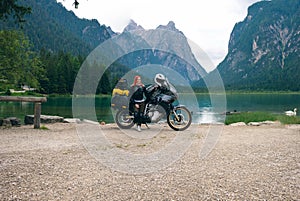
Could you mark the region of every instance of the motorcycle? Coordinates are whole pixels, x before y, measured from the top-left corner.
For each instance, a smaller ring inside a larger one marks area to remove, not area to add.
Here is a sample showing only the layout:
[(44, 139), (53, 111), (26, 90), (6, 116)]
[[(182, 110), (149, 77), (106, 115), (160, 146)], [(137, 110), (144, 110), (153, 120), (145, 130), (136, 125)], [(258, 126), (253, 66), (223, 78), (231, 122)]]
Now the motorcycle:
[[(144, 89), (145, 98), (143, 102), (139, 102), (139, 104), (144, 104), (144, 111), (139, 116), (139, 122), (146, 125), (148, 127), (147, 123), (157, 123), (165, 117), (169, 127), (176, 131), (182, 131), (186, 129), (191, 125), (192, 119), (191, 112), (183, 105), (176, 105), (174, 104), (178, 98), (178, 95), (174, 87), (168, 83), (169, 89), (153, 85), (150, 85)], [(136, 122), (137, 115), (129, 108), (125, 106), (119, 107), (115, 116), (115, 120), (118, 126), (123, 129), (129, 129), (133, 127)], [(133, 103), (134, 108), (137, 105)]]

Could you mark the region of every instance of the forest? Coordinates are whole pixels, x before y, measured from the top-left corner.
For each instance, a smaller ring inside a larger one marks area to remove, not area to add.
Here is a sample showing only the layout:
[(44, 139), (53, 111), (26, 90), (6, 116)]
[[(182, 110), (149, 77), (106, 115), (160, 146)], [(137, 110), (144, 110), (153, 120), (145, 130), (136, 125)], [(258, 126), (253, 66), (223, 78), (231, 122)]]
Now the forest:
[[(33, 0), (27, 1), (7, 0), (5, 1), (0, 1), (0, 81), (0, 93), (9, 92), (10, 89), (18, 90), (22, 90), (22, 86), (26, 86), (31, 89), (34, 88), (36, 92), (44, 94), (72, 94), (74, 81), (81, 65), (90, 51), (100, 42), (106, 39), (109, 35), (102, 36), (105, 38), (100, 37), (100, 41), (94, 41), (89, 38), (85, 41), (92, 41), (92, 45), (84, 42), (79, 34), (83, 26), (96, 26), (100, 32), (105, 28), (94, 21), (80, 20), (73, 14), (65, 10), (62, 6), (54, 1), (47, 0), (38, 2)], [(113, 87), (111, 83), (115, 82), (118, 78), (118, 74), (111, 74), (107, 71), (102, 77), (98, 85), (96, 93), (107, 94), (111, 93)], [(51, 12), (58, 16), (55, 21), (51, 15)], [(72, 22), (61, 20), (66, 18)], [(70, 26), (74, 29), (65, 26)]]
[[(37, 52), (31, 50), (32, 45), (26, 36), (21, 31), (9, 30), (1, 30), (0, 33), (0, 91), (4, 92), (10, 89), (20, 90), (22, 86), (26, 85), (31, 88), (35, 88), (37, 92), (45, 94), (72, 94), (74, 82), (78, 71), (85, 58), (81, 55), (75, 56), (70, 53), (59, 52), (55, 53), (43, 49)], [(97, 89), (97, 93), (108, 94), (112, 91), (112, 88), (107, 71), (102, 78)]]

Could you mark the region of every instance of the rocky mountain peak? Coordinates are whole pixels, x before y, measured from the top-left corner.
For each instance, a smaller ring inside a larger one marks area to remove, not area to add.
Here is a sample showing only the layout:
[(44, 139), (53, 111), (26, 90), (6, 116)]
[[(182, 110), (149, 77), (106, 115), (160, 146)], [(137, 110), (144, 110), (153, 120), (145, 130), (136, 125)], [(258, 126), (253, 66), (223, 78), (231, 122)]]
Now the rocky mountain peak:
[[(168, 66), (173, 69), (174, 69), (191, 83), (198, 80), (207, 75), (207, 73), (195, 58), (193, 53), (184, 34), (175, 27), (175, 23), (171, 21), (166, 25), (161, 25), (154, 29), (144, 29), (135, 22), (132, 19), (121, 34), (127, 40), (122, 40), (122, 47), (129, 47), (132, 49), (139, 49), (142, 47), (148, 47), (135, 52), (130, 56), (124, 57), (118, 62), (123, 64), (124, 66), (128, 66), (131, 68), (148, 64), (159, 64), (163, 66)], [(191, 62), (187, 62), (181, 58), (187, 58)], [(200, 75), (196, 69), (201, 69)], [(170, 50), (170, 52), (166, 51), (166, 52), (161, 50)], [(170, 31), (177, 33), (173, 34)], [(146, 49), (151, 46), (151, 49)]]
[(140, 25), (138, 25), (135, 21), (131, 19), (127, 26), (125, 27), (123, 31), (125, 32), (134, 31), (140, 30), (144, 30), (144, 28)]
[(156, 28), (159, 29), (163, 29), (177, 32), (183, 34), (180, 30), (177, 29), (174, 22), (173, 21), (169, 21), (167, 25), (160, 25)]

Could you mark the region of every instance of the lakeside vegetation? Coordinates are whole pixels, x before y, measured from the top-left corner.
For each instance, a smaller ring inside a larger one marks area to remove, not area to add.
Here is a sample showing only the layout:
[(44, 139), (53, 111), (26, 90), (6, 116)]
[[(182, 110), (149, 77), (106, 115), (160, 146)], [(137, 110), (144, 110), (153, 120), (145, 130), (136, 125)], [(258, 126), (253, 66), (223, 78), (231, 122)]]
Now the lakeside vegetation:
[(16, 92), (11, 92), (10, 90), (5, 91), (7, 92), (0, 92), (0, 96), (31, 96), (40, 97), (49, 96), (44, 94), (43, 94), (33, 91)]
[(282, 123), (283, 124), (300, 124), (300, 117), (296, 116), (290, 116), (274, 114), (267, 112), (241, 112), (241, 113), (229, 115), (226, 116), (225, 124), (228, 125), (233, 123), (242, 122), (246, 123), (247, 124), (251, 122), (255, 122), (272, 121), (278, 121)]
[(300, 94), (300, 91), (296, 91), (286, 90), (285, 91), (281, 90), (272, 90), (274, 91), (266, 90), (226, 90), (226, 94)]

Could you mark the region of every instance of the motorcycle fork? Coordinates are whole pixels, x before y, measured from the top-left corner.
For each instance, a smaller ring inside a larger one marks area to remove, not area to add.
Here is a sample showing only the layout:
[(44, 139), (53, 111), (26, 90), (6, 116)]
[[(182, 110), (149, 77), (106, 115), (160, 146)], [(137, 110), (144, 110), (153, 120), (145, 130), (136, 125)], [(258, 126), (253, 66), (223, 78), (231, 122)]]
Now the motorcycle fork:
[(180, 119), (175, 110), (175, 108), (171, 103), (170, 106), (169, 113), (171, 113), (172, 112), (175, 117), (176, 121), (178, 121), (179, 123)]
[(172, 110), (173, 115), (174, 114), (176, 121), (178, 121), (179, 123), (180, 119), (176, 112), (174, 108)]

